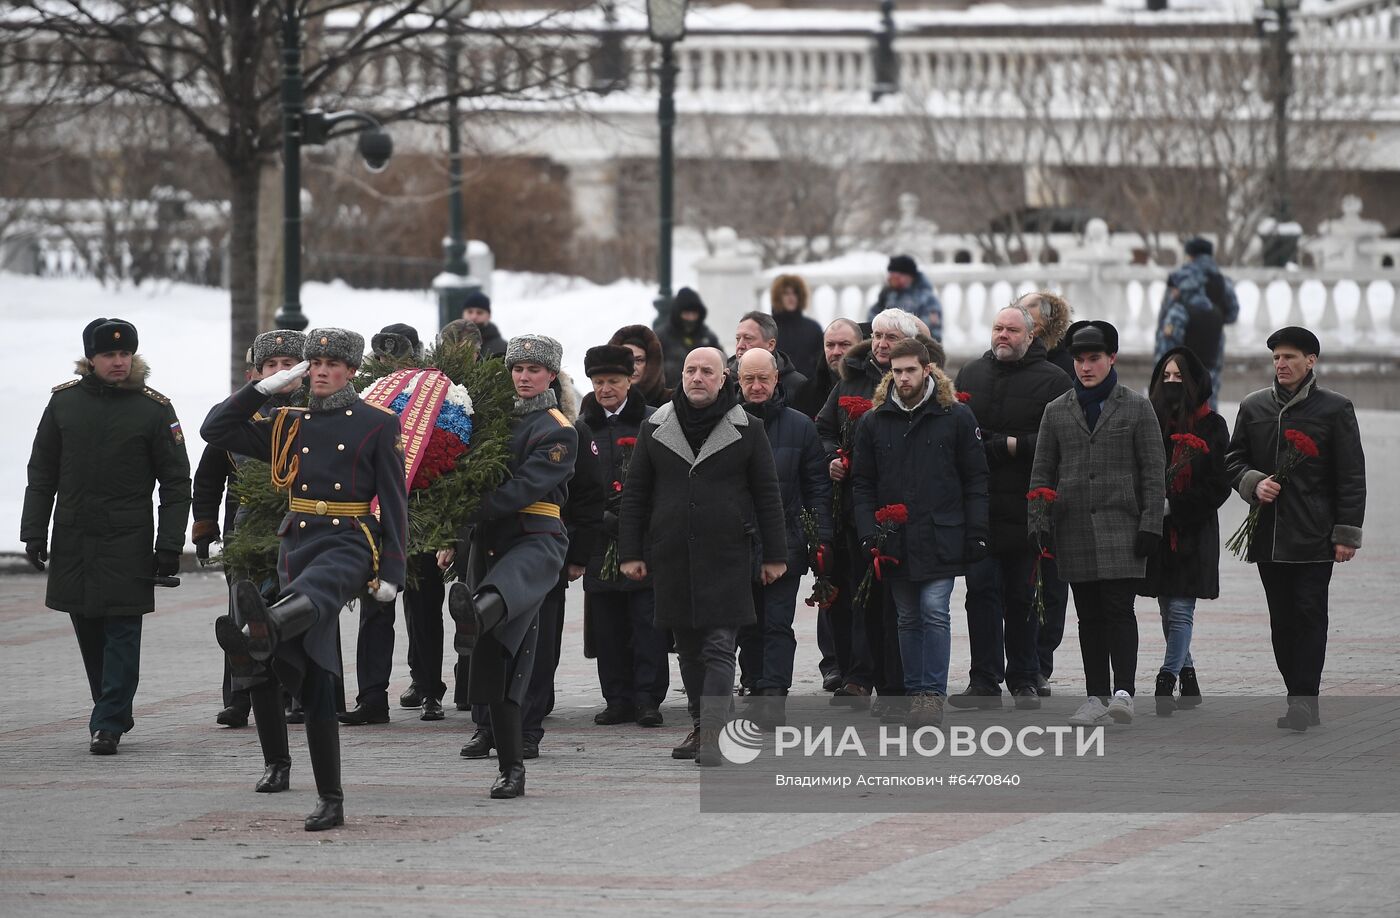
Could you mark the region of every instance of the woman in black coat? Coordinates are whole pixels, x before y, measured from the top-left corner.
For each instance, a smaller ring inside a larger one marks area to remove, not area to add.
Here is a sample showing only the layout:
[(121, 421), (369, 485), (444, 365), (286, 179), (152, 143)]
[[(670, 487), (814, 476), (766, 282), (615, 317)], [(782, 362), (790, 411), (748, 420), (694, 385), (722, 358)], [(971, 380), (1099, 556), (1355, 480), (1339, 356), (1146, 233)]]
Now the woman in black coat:
[[(1168, 460), (1166, 488), (1167, 502), (1163, 536), (1156, 553), (1148, 558), (1147, 571), (1139, 594), (1158, 598), (1166, 646), (1165, 657), (1156, 681), (1156, 709), (1158, 716), (1169, 716), (1178, 704), (1186, 708), (1200, 703), (1200, 693), (1190, 649), (1196, 600), (1216, 598), (1219, 594), (1220, 533), (1217, 511), (1231, 492), (1225, 460), (1229, 437), (1226, 421), (1208, 405), (1213, 388), (1208, 370), (1188, 347), (1176, 347), (1158, 361), (1149, 384), (1149, 399), (1159, 419)], [(1181, 692), (1179, 703), (1172, 696), (1179, 677)], [(1196, 446), (1175, 438), (1198, 437)]]

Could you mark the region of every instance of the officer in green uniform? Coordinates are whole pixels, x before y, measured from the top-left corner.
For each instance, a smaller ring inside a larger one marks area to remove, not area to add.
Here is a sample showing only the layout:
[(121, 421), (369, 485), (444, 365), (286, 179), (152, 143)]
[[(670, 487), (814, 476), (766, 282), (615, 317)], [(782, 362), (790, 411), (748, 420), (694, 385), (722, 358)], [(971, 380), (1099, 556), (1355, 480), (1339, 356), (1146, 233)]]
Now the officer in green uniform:
[[(83, 329), (84, 359), (77, 363), (78, 378), (55, 387), (38, 426), (29, 463), (20, 534), (30, 563), (41, 572), (48, 563), (47, 607), (71, 614), (94, 702), (89, 724), (91, 753), (115, 755), (121, 735), (133, 729), (132, 705), (139, 677), (142, 616), (154, 610), (155, 578), (177, 575), (191, 503), (190, 466), (180, 425), (169, 399), (144, 384), (150, 369), (137, 354), (138, 338), (135, 327), (122, 319), (98, 318)], [(153, 524), (151, 493), (159, 482), (159, 526)]]

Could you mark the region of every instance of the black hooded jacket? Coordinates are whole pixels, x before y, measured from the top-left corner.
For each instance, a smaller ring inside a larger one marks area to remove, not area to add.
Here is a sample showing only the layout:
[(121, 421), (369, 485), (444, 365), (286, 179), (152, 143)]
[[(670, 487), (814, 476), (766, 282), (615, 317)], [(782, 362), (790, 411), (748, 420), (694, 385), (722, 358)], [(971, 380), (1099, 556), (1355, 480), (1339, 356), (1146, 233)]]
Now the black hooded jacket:
[(688, 307), (699, 311), (700, 318), (693, 328), (682, 321), (679, 311), (673, 311), (669, 321), (655, 330), (663, 351), (664, 369), (664, 380), (666, 387), (673, 390), (679, 387), (685, 358), (695, 348), (708, 346), (722, 349), (719, 339), (705, 323), (707, 309), (701, 304)]

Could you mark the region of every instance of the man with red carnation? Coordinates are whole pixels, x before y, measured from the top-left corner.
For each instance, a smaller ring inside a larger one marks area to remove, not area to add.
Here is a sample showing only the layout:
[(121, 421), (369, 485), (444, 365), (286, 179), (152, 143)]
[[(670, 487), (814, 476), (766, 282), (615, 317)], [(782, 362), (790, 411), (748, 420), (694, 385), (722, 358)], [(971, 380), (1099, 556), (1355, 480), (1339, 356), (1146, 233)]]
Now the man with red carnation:
[(1039, 709), (1041, 684), (1049, 691), (1048, 681), (1041, 675), (1038, 651), (1038, 619), (1032, 611), (1031, 573), (1036, 554), (1026, 542), (1027, 493), (1041, 420), (1047, 404), (1073, 387), (1065, 372), (1047, 361), (1045, 344), (1035, 337), (1035, 323), (1025, 307), (1016, 303), (999, 310), (993, 321), (990, 350), (961, 369), (954, 384), (979, 423), (989, 471), (991, 531), (989, 556), (968, 568), (966, 604), (971, 661), (968, 689), (949, 698), (950, 706), (961, 708), (1001, 709), (1001, 682), (1005, 681), (1016, 709)]
[[(952, 381), (935, 367), (927, 348), (917, 340), (905, 339), (890, 348), (890, 376), (876, 396), (876, 405), (857, 427), (852, 468), (855, 521), (868, 564), (881, 563), (875, 574), (888, 581), (895, 608), (904, 691), (909, 698), (907, 722), (913, 726), (942, 724), (950, 653), (949, 603), (955, 578), (987, 556), (989, 529), (988, 471), (980, 432), (972, 412), (957, 400)], [(881, 508), (903, 504), (908, 519), (882, 519)]]
[[(1305, 328), (1290, 325), (1273, 333), (1266, 342), (1272, 353), (1275, 376), (1272, 386), (1250, 394), (1241, 403), (1225, 461), (1234, 489), (1260, 512), (1245, 560), (1257, 564), (1269, 608), (1273, 651), (1288, 693), (1288, 709), (1277, 725), (1300, 732), (1321, 723), (1317, 699), (1325, 655), (1328, 624), (1328, 591), (1334, 563), (1351, 561), (1361, 544), (1366, 495), (1365, 464), (1358, 424), (1351, 400), (1318, 384), (1314, 371), (1321, 350), (1317, 336)], [(1278, 480), (1285, 462), (1292, 467), (1285, 480)], [(1289, 462), (1294, 451), (1302, 456)]]

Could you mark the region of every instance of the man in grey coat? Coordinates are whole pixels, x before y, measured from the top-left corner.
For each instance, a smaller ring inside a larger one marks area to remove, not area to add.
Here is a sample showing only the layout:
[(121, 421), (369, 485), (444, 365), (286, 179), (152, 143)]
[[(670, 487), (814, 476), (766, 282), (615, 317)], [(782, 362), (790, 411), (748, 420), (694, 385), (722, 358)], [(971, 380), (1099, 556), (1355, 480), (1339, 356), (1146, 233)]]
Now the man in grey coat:
[(769, 586), (787, 572), (787, 546), (782, 501), (773, 455), (763, 426), (735, 402), (732, 386), (726, 384), (723, 354), (716, 348), (701, 347), (688, 354), (682, 372), (682, 385), (673, 398), (644, 422), (633, 453), (621, 510), (618, 555), (622, 574), (635, 581), (652, 574), (657, 603), (656, 625), (672, 629), (694, 730), (672, 754), (675, 759), (694, 759), (697, 765), (720, 765), (718, 737), (731, 708), (738, 629), (756, 620), (751, 585), (754, 549), (760, 550), (762, 583)]
[(1155, 552), (1162, 530), (1165, 499), (1165, 455), (1156, 416), (1146, 397), (1116, 381), (1117, 330), (1109, 323), (1096, 320), (1075, 322), (1066, 333), (1076, 370), (1074, 389), (1048, 403), (1041, 424), (1029, 487), (1055, 489), (1048, 532), (1036, 511), (1029, 512), (1028, 529), (1033, 545), (1054, 554), (1062, 578), (1070, 583), (1075, 598), (1088, 699), (1070, 720), (1073, 725), (1132, 722), (1134, 681), (1138, 641), (1134, 606), (1136, 581), (1145, 575), (1146, 559)]

